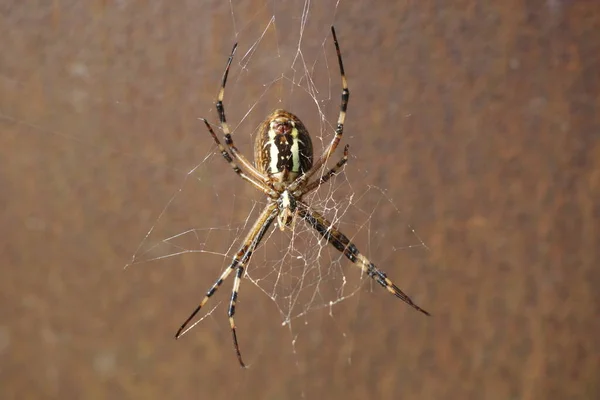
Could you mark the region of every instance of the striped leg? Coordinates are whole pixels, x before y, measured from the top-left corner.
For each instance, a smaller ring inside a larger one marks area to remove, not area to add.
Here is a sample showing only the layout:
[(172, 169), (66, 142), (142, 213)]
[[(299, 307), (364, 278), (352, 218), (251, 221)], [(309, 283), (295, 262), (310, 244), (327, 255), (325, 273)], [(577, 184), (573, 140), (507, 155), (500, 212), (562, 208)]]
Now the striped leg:
[(237, 148), (234, 144), (226, 117), (223, 102), (225, 89), (231, 64), (237, 47), (237, 43), (235, 43), (227, 63), (222, 79), (221, 87), (217, 97), (216, 107), (221, 126), (225, 137), (225, 142), (228, 146), (234, 159), (238, 160), (243, 168), (257, 181), (265, 183), (265, 178), (260, 173)]
[(342, 84), (342, 90), (340, 111), (334, 137), (328, 147), (324, 151), (312, 168), (303, 175), (297, 178), (295, 182), (290, 187), (290, 191), (295, 191), (298, 187), (302, 187), (327, 161), (336, 149), (342, 137), (347, 108), (350, 94), (347, 83), (340, 49), (335, 30), (332, 25), (331, 30), (338, 60)]
[(233, 287), (228, 313), (229, 320), (232, 333), (232, 337), (237, 357), (239, 362), (242, 367), (246, 367), (242, 359), (238, 343), (234, 318), (236, 305), (241, 279), (243, 275), (245, 266), (240, 265), (237, 267), (236, 274), (234, 280)]
[(278, 209), (277, 204), (273, 202), (267, 205), (247, 235), (242, 246), (233, 259), (231, 263), (207, 292), (205, 296), (197, 307), (185, 321), (178, 330), (175, 337), (178, 338), (188, 331), (186, 328), (203, 307), (219, 288), (232, 271), (236, 269), (236, 274), (233, 286), (232, 295), (228, 312), (230, 324), (232, 331), (234, 346), (240, 365), (246, 367), (242, 360), (237, 340), (236, 330), (234, 321), (235, 307), (238, 295), (240, 283), (244, 270), (254, 251), (259, 244), (275, 218), (276, 218)]
[(427, 315), (431, 315), (429, 313), (418, 306), (388, 278), (386, 274), (378, 268), (364, 256), (363, 256), (352, 242), (332, 224), (320, 214), (313, 210), (306, 204), (299, 201), (298, 206), (299, 214), (305, 221), (322, 235), (332, 245), (370, 277), (391, 293), (415, 309)]
[(348, 153), (349, 145), (346, 145), (344, 149), (344, 154), (341, 160), (318, 180), (312, 182), (307, 185), (297, 193), (293, 195), (299, 198), (304, 195), (316, 189), (326, 182), (339, 171), (339, 169), (347, 163), (348, 159)]
[(262, 179), (257, 181), (257, 180), (247, 175), (233, 160), (229, 153), (221, 143), (215, 133), (211, 126), (206, 119), (202, 118), (213, 139), (217, 145), (222, 155), (236, 173), (243, 179), (253, 185), (268, 196), (272, 198), (276, 198), (277, 196), (275, 192), (270, 188), (263, 183), (262, 184)]

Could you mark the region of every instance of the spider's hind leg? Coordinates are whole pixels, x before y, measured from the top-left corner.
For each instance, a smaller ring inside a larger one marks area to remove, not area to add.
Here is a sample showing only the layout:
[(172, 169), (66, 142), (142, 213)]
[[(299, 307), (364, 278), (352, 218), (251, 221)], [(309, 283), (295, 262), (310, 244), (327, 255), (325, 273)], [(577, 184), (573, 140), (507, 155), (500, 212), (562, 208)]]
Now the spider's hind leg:
[(352, 242), (330, 222), (327, 219), (304, 203), (299, 201), (298, 208), (300, 215), (305, 221), (322, 235), (332, 245), (370, 277), (376, 281), (388, 291), (415, 309), (427, 315), (431, 315), (412, 301), (412, 299), (396, 286), (387, 276), (384, 272), (380, 270), (362, 254)]
[(188, 326), (201, 309), (216, 292), (233, 270), (236, 270), (236, 274), (233, 287), (228, 313), (233, 338), (234, 348), (240, 365), (245, 368), (238, 343), (234, 318), (236, 303), (238, 296), (241, 281), (245, 268), (251, 257), (254, 251), (259, 245), (278, 213), (277, 204), (272, 202), (265, 207), (256, 221), (246, 236), (243, 243), (230, 264), (208, 291), (200, 303), (178, 330), (175, 337), (178, 338), (189, 330)]

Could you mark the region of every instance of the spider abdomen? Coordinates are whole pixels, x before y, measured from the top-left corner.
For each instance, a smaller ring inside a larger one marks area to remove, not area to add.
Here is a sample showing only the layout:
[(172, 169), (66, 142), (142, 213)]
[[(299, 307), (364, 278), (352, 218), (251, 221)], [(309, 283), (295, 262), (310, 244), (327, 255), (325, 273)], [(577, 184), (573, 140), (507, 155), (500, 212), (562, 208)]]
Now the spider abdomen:
[(286, 111), (279, 109), (271, 113), (260, 126), (255, 141), (255, 163), (258, 170), (271, 178), (276, 183), (289, 183), (293, 181), (300, 175), (312, 168), (313, 158), (313, 152), (311, 139), (308, 132), (301, 121), (294, 115)]

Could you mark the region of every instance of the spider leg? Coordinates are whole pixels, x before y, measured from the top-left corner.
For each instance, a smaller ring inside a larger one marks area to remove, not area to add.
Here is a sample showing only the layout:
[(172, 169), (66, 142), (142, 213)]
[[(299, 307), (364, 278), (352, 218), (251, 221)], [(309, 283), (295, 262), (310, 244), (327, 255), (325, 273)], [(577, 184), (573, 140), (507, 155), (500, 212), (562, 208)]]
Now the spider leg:
[(305, 221), (322, 235), (332, 245), (370, 277), (391, 293), (415, 309), (427, 315), (431, 315), (429, 313), (414, 303), (409, 296), (403, 292), (387, 277), (386, 273), (380, 270), (364, 256), (359, 251), (355, 245), (331, 223), (320, 214), (312, 209), (305, 203), (298, 201), (298, 210), (300, 215)]
[(254, 224), (244, 240), (243, 244), (234, 257), (230, 264), (208, 291), (200, 303), (177, 331), (175, 338), (179, 338), (189, 329), (185, 329), (202, 308), (214, 294), (234, 269), (236, 272), (228, 313), (233, 338), (234, 348), (241, 366), (246, 367), (242, 360), (237, 340), (236, 329), (234, 320), (235, 308), (239, 290), (240, 283), (246, 266), (251, 257), (253, 252), (260, 243), (265, 234), (276, 217), (278, 212), (277, 203), (273, 202), (267, 205)]
[(334, 137), (331, 142), (314, 165), (304, 174), (296, 179), (296, 181), (290, 186), (290, 190), (294, 191), (305, 184), (327, 161), (336, 149), (342, 137), (347, 108), (350, 94), (345, 73), (340, 49), (335, 30), (332, 25), (331, 30), (338, 60), (342, 84), (342, 90), (340, 110)]
[(222, 130), (225, 137), (225, 142), (228, 146), (234, 159), (238, 160), (242, 166), (255, 180), (265, 183), (265, 178), (260, 173), (237, 148), (234, 144), (226, 117), (223, 102), (225, 89), (231, 64), (237, 47), (237, 43), (235, 43), (229, 58), (223, 75), (220, 89), (217, 98), (216, 107)]
[(268, 184), (268, 179), (261, 174), (236, 147), (233, 140), (231, 134), (227, 133), (225, 136), (225, 142), (228, 146), (234, 159), (238, 160), (245, 169), (257, 180), (264, 183), (264, 184)]
[(234, 346), (238, 360), (241, 366), (246, 367), (242, 359), (238, 343), (235, 324), (234, 320), (235, 310), (241, 279), (243, 275), (244, 271), (244, 266), (241, 265), (237, 267), (236, 274), (234, 280), (232, 294), (228, 311), (228, 315), (231, 329)]
[(246, 174), (233, 160), (229, 153), (221, 143), (215, 133), (211, 126), (206, 119), (202, 118), (213, 139), (217, 145), (222, 155), (236, 173), (243, 179), (253, 185), (268, 196), (272, 198), (276, 197), (276, 193), (270, 188), (265, 185), (262, 181), (258, 181), (251, 177)]
[(349, 145), (346, 145), (344, 149), (344, 154), (343, 156), (334, 167), (333, 167), (325, 174), (318, 180), (314, 181), (307, 185), (302, 189), (293, 194), (298, 198), (316, 189), (326, 182), (339, 171), (339, 169), (347, 163), (348, 159), (348, 153)]

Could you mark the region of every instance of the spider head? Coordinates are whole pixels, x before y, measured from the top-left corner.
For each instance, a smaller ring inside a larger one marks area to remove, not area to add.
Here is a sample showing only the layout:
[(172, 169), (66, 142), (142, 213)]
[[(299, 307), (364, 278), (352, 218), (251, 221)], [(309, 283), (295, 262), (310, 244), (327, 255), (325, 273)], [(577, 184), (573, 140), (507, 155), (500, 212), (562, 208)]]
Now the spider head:
[(291, 227), (296, 210), (297, 206), (296, 199), (288, 190), (284, 190), (281, 194), (277, 201), (279, 208), (278, 221), (278, 225), (281, 231), (285, 230), (286, 227)]

